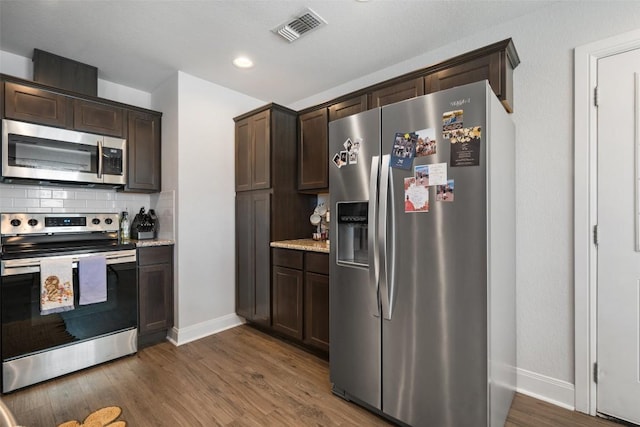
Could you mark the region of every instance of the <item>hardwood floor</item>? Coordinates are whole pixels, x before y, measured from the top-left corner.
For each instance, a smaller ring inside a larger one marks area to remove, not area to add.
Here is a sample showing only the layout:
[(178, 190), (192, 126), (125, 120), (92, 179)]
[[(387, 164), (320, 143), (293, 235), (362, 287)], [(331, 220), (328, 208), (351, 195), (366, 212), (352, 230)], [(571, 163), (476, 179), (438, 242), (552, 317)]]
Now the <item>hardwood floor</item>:
[[(54, 427), (63, 422), (76, 419), (81, 422), (90, 412), (105, 406), (121, 406), (123, 413), (120, 418), (127, 421), (129, 427), (166, 426), (346, 426), (386, 426), (391, 424), (361, 408), (331, 394), (327, 362), (247, 326), (242, 326), (178, 347), (167, 342), (141, 350), (137, 354), (5, 395), (3, 400), (22, 425), (30, 427)], [(582, 426), (620, 426), (613, 423), (570, 411), (521, 395), (516, 395), (506, 425), (511, 427)]]

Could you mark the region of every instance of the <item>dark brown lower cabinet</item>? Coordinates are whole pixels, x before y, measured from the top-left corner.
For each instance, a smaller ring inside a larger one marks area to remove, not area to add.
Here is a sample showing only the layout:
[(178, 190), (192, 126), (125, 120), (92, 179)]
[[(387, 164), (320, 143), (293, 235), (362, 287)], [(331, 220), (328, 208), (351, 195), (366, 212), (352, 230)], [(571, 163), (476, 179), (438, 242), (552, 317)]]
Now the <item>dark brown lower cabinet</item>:
[(305, 308), (304, 312), (305, 316), (304, 321), (305, 326), (304, 341), (307, 344), (328, 352), (329, 350), (329, 276), (310, 272), (306, 272), (304, 278)]
[(299, 340), (303, 339), (303, 271), (284, 267), (274, 266), (273, 271), (273, 291), (272, 327), (279, 332), (283, 333)]
[(236, 193), (236, 313), (248, 320), (266, 326), (271, 326), (271, 269), (270, 254), (271, 194), (269, 190), (240, 192)]
[(140, 347), (164, 340), (168, 331), (173, 325), (173, 245), (166, 246), (142, 247), (137, 249), (138, 265), (138, 287), (139, 323), (138, 334)]
[(273, 319), (272, 326), (274, 330), (295, 339), (308, 346), (325, 352), (329, 352), (329, 295), (328, 254), (278, 248), (273, 249), (272, 313)]

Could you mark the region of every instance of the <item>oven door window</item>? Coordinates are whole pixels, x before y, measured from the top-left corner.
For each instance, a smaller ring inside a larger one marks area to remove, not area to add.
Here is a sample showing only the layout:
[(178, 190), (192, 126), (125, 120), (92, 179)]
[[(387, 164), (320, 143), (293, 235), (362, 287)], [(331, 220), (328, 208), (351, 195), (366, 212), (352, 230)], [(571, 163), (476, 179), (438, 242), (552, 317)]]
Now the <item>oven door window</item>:
[(74, 310), (42, 316), (40, 312), (40, 274), (36, 273), (2, 277), (0, 301), (2, 324), (2, 360), (6, 361), (15, 358), (120, 331), (137, 327), (137, 279), (135, 263), (107, 264), (107, 302), (80, 306), (77, 269), (73, 270), (74, 293)]
[(8, 160), (9, 166), (32, 168), (36, 169), (72, 172), (97, 173), (97, 146), (27, 136), (23, 135), (9, 134), (8, 141)]

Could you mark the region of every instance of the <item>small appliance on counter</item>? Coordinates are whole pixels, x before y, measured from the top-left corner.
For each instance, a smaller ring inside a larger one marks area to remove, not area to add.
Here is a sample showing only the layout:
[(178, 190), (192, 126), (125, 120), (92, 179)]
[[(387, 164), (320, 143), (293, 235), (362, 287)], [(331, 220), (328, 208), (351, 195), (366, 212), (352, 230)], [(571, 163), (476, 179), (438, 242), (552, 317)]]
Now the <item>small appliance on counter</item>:
[(153, 209), (150, 209), (148, 213), (145, 213), (145, 208), (141, 207), (140, 211), (135, 216), (131, 224), (131, 230), (130, 235), (132, 239), (142, 240), (149, 239), (153, 239), (156, 237), (158, 221), (155, 213)]

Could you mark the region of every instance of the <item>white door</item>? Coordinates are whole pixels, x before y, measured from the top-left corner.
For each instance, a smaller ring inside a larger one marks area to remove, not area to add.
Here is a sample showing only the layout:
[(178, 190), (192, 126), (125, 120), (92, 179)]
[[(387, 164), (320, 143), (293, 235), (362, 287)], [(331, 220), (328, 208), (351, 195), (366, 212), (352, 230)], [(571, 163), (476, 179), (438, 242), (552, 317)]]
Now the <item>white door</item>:
[(640, 145), (640, 49), (598, 59), (597, 125), (598, 129), (598, 197), (597, 326), (597, 412), (640, 425)]

